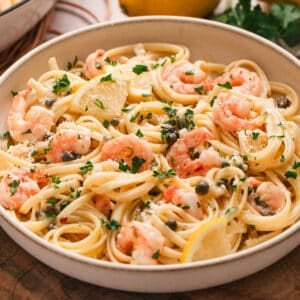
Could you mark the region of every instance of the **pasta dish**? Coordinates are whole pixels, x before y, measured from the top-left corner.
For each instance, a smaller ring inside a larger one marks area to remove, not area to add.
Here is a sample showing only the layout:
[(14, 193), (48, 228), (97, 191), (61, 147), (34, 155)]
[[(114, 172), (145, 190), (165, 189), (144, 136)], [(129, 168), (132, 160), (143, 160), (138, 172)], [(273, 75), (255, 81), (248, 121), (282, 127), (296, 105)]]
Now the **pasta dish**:
[(184, 46), (162, 43), (143, 43), (104, 50), (100, 48), (81, 61), (77, 56), (64, 67), (53, 57), (49, 59), (49, 70), (37, 78), (30, 78), (23, 90), (13, 92), (7, 119), (7, 131), (2, 134), (0, 147), (0, 204), (25, 227), (43, 239), (67, 251), (101, 260), (129, 264), (171, 264), (197, 261), (230, 254), (259, 244), (277, 235), (300, 219), (300, 151), (297, 139), (300, 130), (299, 99), (294, 89), (284, 83), (270, 81), (259, 65), (246, 58), (225, 64), (203, 59), (191, 61), (189, 49)]

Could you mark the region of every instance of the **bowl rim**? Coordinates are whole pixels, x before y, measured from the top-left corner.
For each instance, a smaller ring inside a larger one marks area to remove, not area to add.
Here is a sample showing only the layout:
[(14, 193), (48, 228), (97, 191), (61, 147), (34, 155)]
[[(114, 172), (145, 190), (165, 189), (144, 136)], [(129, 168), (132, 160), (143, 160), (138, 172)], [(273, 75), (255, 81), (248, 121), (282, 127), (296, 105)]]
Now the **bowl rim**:
[[(69, 252), (59, 247), (44, 240), (29, 230), (19, 222), (12, 217), (1, 205), (0, 208), (0, 225), (3, 221), (11, 226), (26, 238), (40, 247), (64, 258), (74, 260), (80, 263), (95, 267), (101, 267), (107, 269), (123, 271), (154, 272), (175, 271), (207, 267), (220, 265), (245, 258), (249, 256), (253, 256), (278, 244), (283, 242), (298, 232), (300, 232), (300, 219), (295, 223), (276, 236), (266, 241), (252, 247), (224, 256), (201, 261), (185, 263), (179, 263), (168, 265), (135, 265), (104, 261)], [(116, 26), (129, 23), (154, 22), (173, 22), (194, 23), (206, 26), (215, 27), (222, 30), (231, 31), (240, 35), (245, 36), (266, 46), (278, 52), (295, 65), (300, 67), (300, 61), (286, 50), (272, 42), (260, 36), (242, 29), (229, 25), (209, 20), (188, 17), (166, 16), (145, 16), (141, 17), (135, 17), (119, 20), (115, 20), (103, 23), (93, 25), (75, 30), (46, 42), (32, 50), (17, 61), (0, 76), (0, 90), (1, 84), (25, 62), (52, 45), (58, 44), (63, 41), (74, 38), (84, 33), (100, 30), (107, 27)]]
[(13, 5), (1, 12), (0, 13), (0, 17), (1, 17), (8, 14), (16, 9), (21, 6), (25, 4), (30, 1), (32, 0), (21, 0), (21, 1)]

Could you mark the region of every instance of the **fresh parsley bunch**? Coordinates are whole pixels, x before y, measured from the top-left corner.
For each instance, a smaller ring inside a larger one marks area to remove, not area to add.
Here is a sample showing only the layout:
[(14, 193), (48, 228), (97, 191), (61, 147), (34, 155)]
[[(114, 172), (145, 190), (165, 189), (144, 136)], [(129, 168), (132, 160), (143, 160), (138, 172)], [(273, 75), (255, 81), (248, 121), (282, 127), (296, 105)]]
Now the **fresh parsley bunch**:
[(236, 6), (224, 12), (224, 13), (214, 17), (214, 20), (240, 27), (260, 35), (275, 42), (282, 40), (290, 47), (296, 46), (300, 41), (300, 8), (297, 4), (285, 3), (273, 3), (270, 8), (270, 12), (264, 12), (259, 5), (257, 5), (251, 9), (251, 0), (239, 0)]

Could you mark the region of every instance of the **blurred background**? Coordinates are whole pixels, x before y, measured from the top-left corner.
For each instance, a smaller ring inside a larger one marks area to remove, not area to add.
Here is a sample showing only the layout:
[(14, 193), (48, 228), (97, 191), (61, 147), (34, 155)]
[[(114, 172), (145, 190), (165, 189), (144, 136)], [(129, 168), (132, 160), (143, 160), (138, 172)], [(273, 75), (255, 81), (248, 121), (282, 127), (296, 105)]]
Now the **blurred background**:
[(21, 12), (19, 18), (14, 15), (30, 4), (47, 5), (51, 2), (51, 7), (44, 15), (40, 15), (41, 20), (26, 32), (12, 44), (5, 45), (5, 38), (1, 41), (0, 54), (0, 74), (17, 59), (41, 43), (67, 32), (90, 25), (111, 20), (118, 20), (130, 17), (148, 15), (177, 15), (209, 19), (240, 27), (260, 35), (280, 45), (296, 56), (300, 58), (300, 0), (267, 0), (261, 1), (251, 0), (138, 0), (31, 0), (0, 0), (0, 35), (7, 34), (5, 27), (11, 27), (9, 19), (19, 19), (25, 15)]

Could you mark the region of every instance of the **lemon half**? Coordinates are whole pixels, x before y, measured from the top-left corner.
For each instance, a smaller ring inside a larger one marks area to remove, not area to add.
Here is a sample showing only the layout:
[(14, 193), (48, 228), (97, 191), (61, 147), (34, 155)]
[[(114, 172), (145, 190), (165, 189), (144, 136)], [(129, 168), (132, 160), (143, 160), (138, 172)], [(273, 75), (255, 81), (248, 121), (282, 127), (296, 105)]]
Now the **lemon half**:
[(101, 120), (106, 119), (111, 119), (117, 117), (121, 115), (121, 109), (123, 108), (128, 96), (128, 82), (123, 80), (112, 78), (108, 80), (103, 80), (103, 78), (110, 78), (111, 74), (107, 74), (100, 76), (94, 78), (84, 85), (78, 90), (74, 96), (73, 101), (72, 108), (73, 110), (82, 114), (92, 115), (96, 117)]
[(198, 229), (191, 235), (184, 246), (182, 254), (180, 258), (180, 262), (184, 263), (207, 259), (225, 255), (231, 253), (231, 246), (230, 241), (227, 234), (226, 235), (227, 219), (224, 217), (220, 217), (218, 218), (214, 218), (210, 220), (206, 223), (200, 225)]

